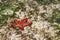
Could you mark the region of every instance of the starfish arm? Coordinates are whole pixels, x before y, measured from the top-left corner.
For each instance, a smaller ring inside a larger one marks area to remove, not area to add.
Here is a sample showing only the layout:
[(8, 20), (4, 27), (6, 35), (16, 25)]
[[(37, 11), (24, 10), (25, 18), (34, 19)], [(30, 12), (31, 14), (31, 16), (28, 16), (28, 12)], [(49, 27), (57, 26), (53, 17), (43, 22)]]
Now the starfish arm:
[(23, 30), (24, 30), (24, 26), (20, 26), (20, 29)]
[(25, 18), (20, 21), (25, 22), (28, 20), (28, 19), (29, 18)]
[(29, 26), (33, 23), (31, 22), (27, 22), (23, 25), (28, 26)]
[(21, 21), (19, 20), (17, 20), (16, 24), (21, 24)]
[(15, 23), (17, 23), (17, 19), (15, 18), (13, 19)]
[(16, 28), (16, 24), (11, 24), (11, 27)]
[(21, 22), (21, 20), (18, 20), (15, 18), (13, 19), (16, 24), (22, 23)]

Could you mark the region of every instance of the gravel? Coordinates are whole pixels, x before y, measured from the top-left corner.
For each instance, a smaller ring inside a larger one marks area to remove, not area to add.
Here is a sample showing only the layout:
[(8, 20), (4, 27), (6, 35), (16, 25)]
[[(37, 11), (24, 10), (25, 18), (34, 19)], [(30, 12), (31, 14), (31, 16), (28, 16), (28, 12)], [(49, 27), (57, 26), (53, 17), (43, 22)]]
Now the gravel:
[[(25, 2), (22, 0), (18, 0), (21, 1), (25, 3), (26, 2), (25, 6), (26, 10), (25, 11), (21, 11), (21, 8), (18, 12), (14, 12), (16, 13), (16, 17), (19, 17), (19, 19), (23, 19), (23, 18), (27, 17), (30, 19), (27, 21), (31, 21), (34, 23), (29, 27), (30, 26), (25, 27), (23, 31), (21, 30), (14, 29), (9, 26), (9, 24), (1, 26), (0, 31), (0, 40), (57, 40), (55, 37), (56, 35), (56, 31), (58, 31), (53, 29), (55, 28), (51, 27), (51, 23), (46, 20), (43, 20), (52, 16), (54, 10), (56, 9), (60, 10), (60, 4), (54, 4), (52, 3), (48, 5), (40, 5), (42, 6), (38, 5), (39, 4), (35, 1), (29, 0), (31, 1), (26, 0)], [(8, 15), (13, 14), (13, 11), (9, 9), (5, 9), (7, 10), (3, 12), (5, 13), (3, 14)], [(11, 19), (7, 20), (9, 21), (10, 24)], [(41, 15), (42, 14), (43, 14), (44, 13), (43, 17), (44, 16), (43, 18)], [(60, 40), (60, 39), (57, 39), (59, 40)], [(45, 9), (44, 10), (44, 8), (45, 8)], [(8, 14), (7, 13), (8, 11)]]

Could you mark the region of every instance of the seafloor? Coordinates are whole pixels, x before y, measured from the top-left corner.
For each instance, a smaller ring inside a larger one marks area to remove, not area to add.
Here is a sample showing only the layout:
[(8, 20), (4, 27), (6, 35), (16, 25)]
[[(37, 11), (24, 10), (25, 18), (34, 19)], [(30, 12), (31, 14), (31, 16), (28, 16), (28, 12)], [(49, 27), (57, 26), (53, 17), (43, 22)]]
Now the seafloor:
[[(0, 40), (60, 40), (60, 0), (0, 0)], [(24, 30), (19, 29), (10, 27), (11, 23), (12, 25), (13, 19), (14, 18), (18, 18), (16, 19), (20, 20), (24, 18), (27, 18), (25, 17), (29, 18), (28, 21), (32, 21), (32, 25), (30, 26), (28, 26), (24, 27)]]

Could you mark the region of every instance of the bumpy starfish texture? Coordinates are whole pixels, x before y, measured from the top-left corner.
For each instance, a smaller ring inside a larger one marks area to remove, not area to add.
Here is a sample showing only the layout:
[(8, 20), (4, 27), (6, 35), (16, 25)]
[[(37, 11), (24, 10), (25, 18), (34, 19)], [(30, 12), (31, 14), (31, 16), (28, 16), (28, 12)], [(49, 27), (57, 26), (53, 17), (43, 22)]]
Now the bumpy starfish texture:
[(24, 27), (32, 25), (32, 22), (27, 22), (28, 18), (25, 18), (21, 20), (18, 20), (15, 18), (12, 20), (16, 23), (12, 24), (11, 23), (11, 27), (15, 28), (18, 27), (22, 30), (24, 30)]

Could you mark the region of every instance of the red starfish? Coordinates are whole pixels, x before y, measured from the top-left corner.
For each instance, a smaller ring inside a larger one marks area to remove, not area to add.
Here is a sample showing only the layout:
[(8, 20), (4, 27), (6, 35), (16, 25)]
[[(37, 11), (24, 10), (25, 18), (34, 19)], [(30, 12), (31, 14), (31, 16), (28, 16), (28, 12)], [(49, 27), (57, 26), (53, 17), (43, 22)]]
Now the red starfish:
[(21, 20), (18, 20), (15, 18), (13, 19), (15, 23), (10, 26), (14, 28), (15, 28), (19, 26), (21, 30), (24, 30), (24, 27), (27, 26), (29, 26), (33, 23), (31, 22), (27, 22), (28, 18), (25, 18)]

